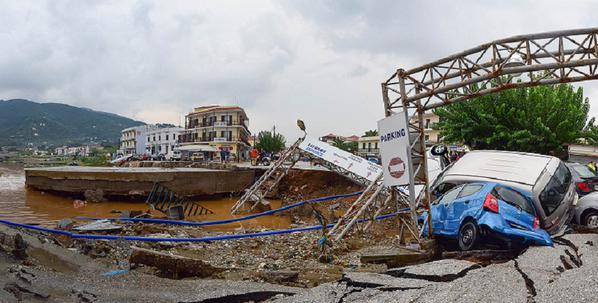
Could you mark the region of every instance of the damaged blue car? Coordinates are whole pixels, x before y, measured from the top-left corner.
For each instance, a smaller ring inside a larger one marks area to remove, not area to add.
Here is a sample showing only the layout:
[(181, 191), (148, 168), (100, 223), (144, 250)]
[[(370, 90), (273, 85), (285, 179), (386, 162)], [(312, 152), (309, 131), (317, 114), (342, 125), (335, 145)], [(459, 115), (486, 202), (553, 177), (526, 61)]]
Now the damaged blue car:
[[(528, 197), (514, 189), (495, 183), (485, 182), (483, 183), (469, 183), (456, 186), (434, 201), (430, 207), (432, 230), (434, 236), (444, 239), (456, 240), (461, 250), (471, 250), (482, 238), (491, 237), (504, 241), (508, 244), (534, 245), (541, 245), (552, 246), (551, 236), (541, 228), (532, 203)], [(420, 223), (424, 225), (424, 235), (427, 235), (427, 212), (418, 219)]]

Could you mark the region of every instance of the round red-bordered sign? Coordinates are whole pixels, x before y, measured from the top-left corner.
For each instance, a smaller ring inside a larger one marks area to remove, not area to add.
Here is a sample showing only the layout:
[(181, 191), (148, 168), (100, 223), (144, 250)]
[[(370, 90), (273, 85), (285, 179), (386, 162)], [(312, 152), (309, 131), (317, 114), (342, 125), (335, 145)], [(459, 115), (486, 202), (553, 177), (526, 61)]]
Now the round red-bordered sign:
[(400, 157), (396, 157), (391, 159), (388, 165), (388, 170), (390, 175), (395, 178), (399, 179), (400, 178), (404, 175), (405, 171), (405, 163)]

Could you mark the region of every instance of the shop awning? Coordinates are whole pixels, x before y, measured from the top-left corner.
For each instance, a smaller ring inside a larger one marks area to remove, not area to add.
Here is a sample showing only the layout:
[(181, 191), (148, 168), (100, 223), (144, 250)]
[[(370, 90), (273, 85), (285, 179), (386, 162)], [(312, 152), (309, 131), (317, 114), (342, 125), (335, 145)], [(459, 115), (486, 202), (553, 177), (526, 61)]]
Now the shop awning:
[(215, 147), (208, 145), (202, 145), (196, 144), (198, 145), (189, 145), (177, 147), (176, 146), (175, 150), (193, 152), (218, 152), (219, 150)]

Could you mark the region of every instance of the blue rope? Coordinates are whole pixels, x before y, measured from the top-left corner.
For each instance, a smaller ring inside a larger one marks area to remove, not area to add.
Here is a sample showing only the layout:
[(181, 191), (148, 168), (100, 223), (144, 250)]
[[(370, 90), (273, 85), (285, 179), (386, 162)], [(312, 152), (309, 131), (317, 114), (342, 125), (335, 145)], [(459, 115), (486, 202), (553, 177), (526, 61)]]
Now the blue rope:
[[(115, 218), (107, 219), (113, 222), (115, 221), (124, 222), (130, 222), (134, 223), (139, 222), (144, 223), (163, 224), (183, 226), (193, 226), (197, 227), (206, 226), (220, 225), (234, 223), (248, 220), (281, 212), (304, 205), (329, 201), (356, 196), (361, 194), (363, 192), (353, 192), (355, 193), (344, 194), (324, 197), (307, 200), (302, 201), (276, 209), (232, 219), (213, 221), (194, 222), (188, 221), (181, 221), (162, 219), (138, 218)], [(75, 219), (84, 220), (102, 220), (99, 218), (74, 217)]]
[[(155, 242), (188, 242), (193, 243), (218, 241), (251, 238), (295, 233), (313, 231), (323, 229), (320, 225), (292, 229), (268, 231), (255, 233), (243, 234), (236, 234), (196, 238), (157, 238), (133, 236), (96, 235), (88, 234), (77, 234), (66, 231), (52, 229), (12, 222), (4, 220), (0, 220), (0, 224), (13, 228), (19, 228), (47, 233), (67, 236), (73, 239), (95, 240), (122, 241)], [(389, 218), (408, 211), (407, 207), (396, 212), (389, 214), (375, 217), (374, 220), (381, 220)], [(359, 223), (368, 221), (371, 219), (358, 219)], [(326, 228), (332, 227), (336, 223), (326, 224)]]

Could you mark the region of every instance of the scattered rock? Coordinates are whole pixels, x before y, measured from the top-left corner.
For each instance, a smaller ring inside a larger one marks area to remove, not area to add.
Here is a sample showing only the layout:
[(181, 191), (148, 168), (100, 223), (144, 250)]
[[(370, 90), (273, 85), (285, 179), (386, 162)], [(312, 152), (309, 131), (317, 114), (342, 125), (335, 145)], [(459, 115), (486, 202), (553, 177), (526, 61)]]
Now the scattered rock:
[(21, 235), (20, 234), (16, 234), (14, 238), (14, 248), (12, 251), (13, 256), (18, 259), (21, 260), (27, 259), (28, 256), (26, 250), (28, 245), (27, 244), (23, 239)]
[(97, 190), (93, 190), (89, 189), (84, 192), (84, 196), (86, 201), (88, 202), (95, 203), (104, 202), (105, 200), (104, 194), (103, 190), (99, 189)]
[(75, 223), (72, 219), (67, 218), (60, 220), (57, 224), (57, 228), (59, 229), (66, 230), (71, 230)]

